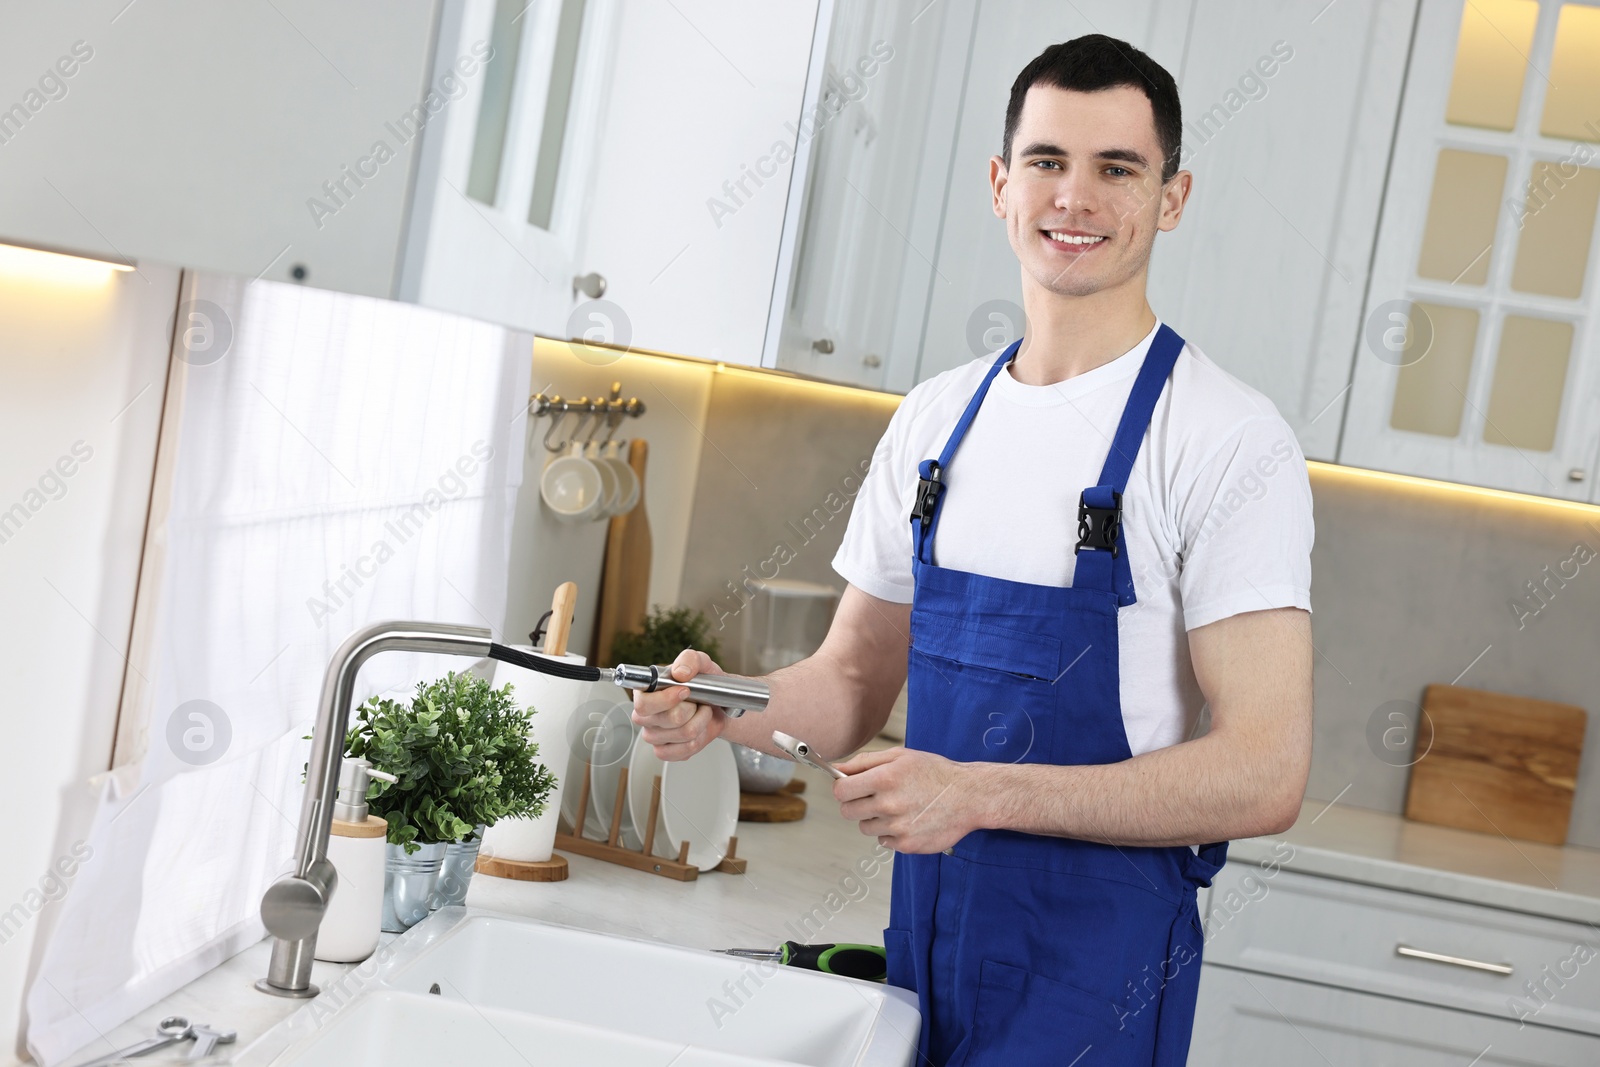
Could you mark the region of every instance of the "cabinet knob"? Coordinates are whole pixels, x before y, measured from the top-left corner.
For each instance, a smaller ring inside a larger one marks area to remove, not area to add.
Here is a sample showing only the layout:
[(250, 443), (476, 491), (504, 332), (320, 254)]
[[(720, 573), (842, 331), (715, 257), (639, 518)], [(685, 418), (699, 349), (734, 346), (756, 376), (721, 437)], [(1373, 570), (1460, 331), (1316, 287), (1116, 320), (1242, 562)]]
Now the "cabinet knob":
[(607, 286), (606, 278), (598, 272), (573, 277), (573, 290), (575, 295), (580, 292), (591, 299), (600, 299), (605, 293)]
[(881, 357), (875, 354), (868, 354), (863, 357), (862, 363), (867, 367), (875, 369), (881, 366), (882, 362)]
[(824, 355), (833, 353), (835, 347), (831, 339), (825, 338), (819, 338), (813, 342), (812, 347), (814, 350)]
[(1570, 481), (1577, 482), (1581, 482), (1585, 480), (1586, 472), (1583, 468), (1574, 468), (1569, 470), (1568, 477)]

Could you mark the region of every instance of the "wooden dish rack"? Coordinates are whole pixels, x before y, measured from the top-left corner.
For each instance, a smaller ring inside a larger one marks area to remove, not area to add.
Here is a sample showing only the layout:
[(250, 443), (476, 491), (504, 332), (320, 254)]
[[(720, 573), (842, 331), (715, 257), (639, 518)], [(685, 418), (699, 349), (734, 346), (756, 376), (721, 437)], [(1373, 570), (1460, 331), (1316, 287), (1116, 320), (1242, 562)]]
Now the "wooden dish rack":
[[(688, 861), (689, 841), (680, 841), (676, 859), (654, 855), (654, 842), (661, 802), (662, 779), (660, 773), (653, 776), (651, 796), (641, 850), (630, 849), (620, 843), (622, 813), (627, 800), (629, 767), (623, 766), (620, 771), (607, 838), (604, 842), (582, 837), (592, 786), (593, 763), (586, 760), (574, 823), (579, 832), (574, 835), (558, 831), (554, 840), (557, 849), (606, 861), (681, 881), (695, 880), (701, 871)], [(726, 856), (711, 870), (741, 875), (746, 869), (746, 860), (736, 856), (737, 835), (729, 837)]]

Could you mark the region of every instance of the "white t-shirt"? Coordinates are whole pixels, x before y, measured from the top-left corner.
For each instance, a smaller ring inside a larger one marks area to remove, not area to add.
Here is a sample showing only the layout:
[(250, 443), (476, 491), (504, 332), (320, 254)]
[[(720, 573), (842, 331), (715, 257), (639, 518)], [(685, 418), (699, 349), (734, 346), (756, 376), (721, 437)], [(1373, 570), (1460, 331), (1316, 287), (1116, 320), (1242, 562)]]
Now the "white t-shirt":
[[(1310, 608), (1312, 500), (1305, 462), (1294, 433), (1268, 398), (1222, 370), (1193, 345), (1184, 347), (1160, 396), (1123, 493), (1124, 532), (1138, 602), (1118, 610), (1120, 693), (1126, 735), (1134, 756), (1191, 738), (1205, 701), (1193, 674), (1186, 631), (1238, 613), (1280, 607)], [(1160, 324), (1132, 349), (1102, 366), (1047, 387), (1022, 384), (1006, 369), (998, 374), (949, 466), (932, 555), (938, 566), (1039, 585), (1070, 586), (1074, 576), (1079, 493), (1096, 483), (1138, 370)], [(913, 600), (911, 514), (920, 460), (937, 456), (998, 351), (922, 382), (906, 395), (876, 449), (832, 566), (850, 583), (878, 598), (903, 603)]]

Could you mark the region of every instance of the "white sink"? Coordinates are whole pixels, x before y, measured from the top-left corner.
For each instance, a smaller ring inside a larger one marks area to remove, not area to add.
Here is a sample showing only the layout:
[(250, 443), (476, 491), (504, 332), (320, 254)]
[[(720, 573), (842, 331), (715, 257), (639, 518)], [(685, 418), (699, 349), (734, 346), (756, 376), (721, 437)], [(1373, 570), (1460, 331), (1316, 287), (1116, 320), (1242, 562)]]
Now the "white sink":
[(391, 991), (374, 991), (360, 996), (297, 1055), (293, 1053), (283, 1062), (320, 1067), (352, 1067), (395, 1063), (471, 1064), (475, 1067), (526, 1067), (530, 1064), (608, 1064), (647, 1067), (700, 1065), (722, 1067), (739, 1064), (778, 1064), (783, 1061), (738, 1056), (629, 1035), (523, 1012), (477, 1007), (427, 996)]
[(895, 987), (790, 968), (776, 968), (711, 952), (671, 946), (467, 908), (445, 908), (385, 948), (382, 962), (362, 966), (242, 1051), (236, 1063), (350, 1067), (458, 1062), (523, 1066), (531, 1062), (639, 1065), (802, 1064), (811, 1067), (907, 1067), (913, 1062), (920, 1019), (914, 995)]

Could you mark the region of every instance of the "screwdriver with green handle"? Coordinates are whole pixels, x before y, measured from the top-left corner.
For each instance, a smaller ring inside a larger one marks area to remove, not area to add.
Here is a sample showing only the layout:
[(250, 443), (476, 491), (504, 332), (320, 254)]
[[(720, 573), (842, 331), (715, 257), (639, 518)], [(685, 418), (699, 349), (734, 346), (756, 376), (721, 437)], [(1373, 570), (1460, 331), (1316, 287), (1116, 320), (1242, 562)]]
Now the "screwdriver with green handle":
[(787, 941), (774, 950), (748, 949), (730, 949), (717, 951), (743, 958), (776, 962), (780, 964), (821, 971), (826, 973), (874, 981), (883, 981), (886, 976), (886, 960), (884, 947), (859, 944), (832, 944), (804, 945), (794, 941)]

